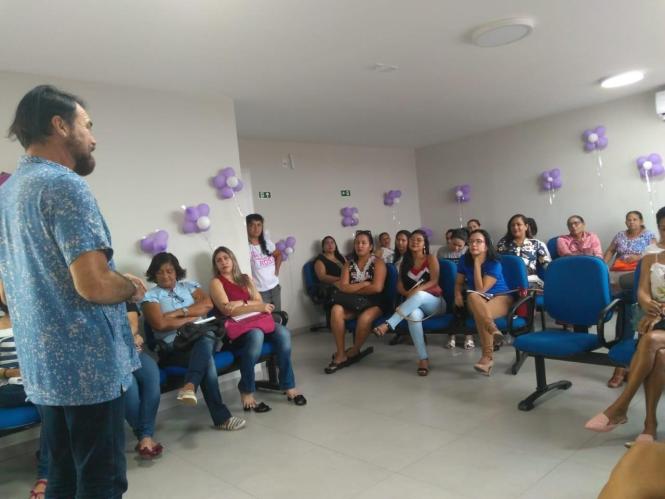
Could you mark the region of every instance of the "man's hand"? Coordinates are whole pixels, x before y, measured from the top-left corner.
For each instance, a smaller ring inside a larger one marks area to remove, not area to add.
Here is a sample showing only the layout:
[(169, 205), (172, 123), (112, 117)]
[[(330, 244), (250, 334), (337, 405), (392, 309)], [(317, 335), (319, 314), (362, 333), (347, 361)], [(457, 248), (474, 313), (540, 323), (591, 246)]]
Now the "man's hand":
[(140, 302), (143, 298), (147, 290), (146, 285), (143, 280), (129, 273), (125, 273), (123, 276), (132, 282), (136, 289), (135, 293), (131, 296), (130, 301), (136, 303)]

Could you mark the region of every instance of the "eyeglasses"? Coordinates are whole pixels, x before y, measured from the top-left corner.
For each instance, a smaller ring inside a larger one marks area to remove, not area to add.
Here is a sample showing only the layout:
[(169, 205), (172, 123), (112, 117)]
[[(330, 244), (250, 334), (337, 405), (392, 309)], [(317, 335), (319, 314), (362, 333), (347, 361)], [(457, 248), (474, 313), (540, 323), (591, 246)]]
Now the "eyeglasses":
[(185, 300), (174, 292), (175, 291), (170, 291), (168, 294), (169, 297), (177, 303), (184, 303)]

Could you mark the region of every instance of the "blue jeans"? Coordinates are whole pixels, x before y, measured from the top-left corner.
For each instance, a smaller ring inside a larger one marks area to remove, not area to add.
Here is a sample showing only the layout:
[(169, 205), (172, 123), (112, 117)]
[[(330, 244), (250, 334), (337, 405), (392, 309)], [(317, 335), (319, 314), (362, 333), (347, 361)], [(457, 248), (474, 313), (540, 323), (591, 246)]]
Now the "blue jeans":
[(46, 498), (70, 499), (97, 498), (120, 498), (127, 489), (124, 429), (124, 396), (98, 404), (79, 406), (41, 406), (43, 433), (47, 439), (51, 458), (48, 475), (48, 483)]
[(163, 363), (166, 365), (173, 364), (184, 366), (188, 369), (184, 380), (185, 384), (192, 383), (196, 389), (200, 386), (214, 425), (220, 425), (231, 417), (231, 413), (222, 401), (222, 397), (219, 389), (217, 369), (213, 357), (215, 340), (205, 335), (195, 342), (190, 352), (179, 352), (171, 350), (166, 356)]
[[(29, 402), (26, 402), (26, 395), (22, 385), (10, 384), (0, 387), (0, 408), (6, 408), (33, 405)], [(37, 473), (37, 479), (46, 479), (48, 474), (49, 462), (49, 456), (48, 443), (44, 433), (44, 424), (40, 429), (40, 443), (38, 456)], [(41, 417), (41, 411), (39, 406), (36, 407)]]
[(261, 291), (260, 294), (264, 303), (274, 304), (276, 312), (281, 310), (281, 285), (277, 284), (274, 288), (266, 291)]
[(277, 359), (280, 390), (287, 390), (295, 387), (295, 380), (291, 362), (291, 342), (290, 331), (280, 324), (275, 324), (275, 329), (273, 333), (266, 334), (259, 329), (253, 329), (243, 335), (236, 350), (240, 358), (240, 365), (241, 377), (238, 387), (241, 393), (252, 393), (256, 392), (255, 379), (255, 366), (260, 356), (264, 341), (272, 342)]
[(160, 401), (160, 378), (158, 365), (152, 357), (145, 352), (140, 352), (139, 356), (141, 363), (141, 368), (133, 372), (133, 382), (125, 394), (125, 417), (138, 440), (147, 437), (153, 437), (156, 417)]
[(436, 297), (425, 291), (419, 291), (399, 305), (398, 309), (401, 313), (401, 315), (396, 312), (386, 321), (394, 330), (405, 317), (411, 319), (408, 323), (408, 329), (420, 360), (428, 359), (422, 324), (422, 319), (427, 315), (444, 313), (445, 309), (445, 302), (442, 297)]

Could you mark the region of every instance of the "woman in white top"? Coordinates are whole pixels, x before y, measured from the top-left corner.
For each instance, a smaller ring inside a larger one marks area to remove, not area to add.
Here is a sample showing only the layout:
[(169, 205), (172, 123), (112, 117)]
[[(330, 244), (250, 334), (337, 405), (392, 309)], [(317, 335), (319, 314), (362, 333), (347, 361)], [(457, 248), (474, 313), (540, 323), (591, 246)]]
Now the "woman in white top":
[(281, 311), (281, 289), (278, 276), (282, 258), (281, 253), (270, 240), (266, 240), (264, 233), (264, 218), (259, 214), (251, 214), (246, 217), (247, 230), (249, 245), (251, 270), (254, 283), (261, 296), (264, 303), (270, 303), (274, 305), (276, 311)]
[[(623, 391), (616, 401), (603, 411), (587, 422), (585, 428), (599, 432), (607, 432), (613, 430), (618, 425), (626, 422), (629, 404), (641, 385), (644, 385), (646, 405), (646, 415), (643, 432), (637, 437), (636, 441), (654, 442), (657, 428), (656, 410), (658, 402), (665, 386), (665, 253), (647, 254), (642, 259), (638, 292), (638, 302), (644, 315), (637, 327), (639, 337), (637, 349), (630, 364), (630, 375)], [(658, 227), (662, 238), (665, 233), (665, 208), (661, 208), (657, 214)]]

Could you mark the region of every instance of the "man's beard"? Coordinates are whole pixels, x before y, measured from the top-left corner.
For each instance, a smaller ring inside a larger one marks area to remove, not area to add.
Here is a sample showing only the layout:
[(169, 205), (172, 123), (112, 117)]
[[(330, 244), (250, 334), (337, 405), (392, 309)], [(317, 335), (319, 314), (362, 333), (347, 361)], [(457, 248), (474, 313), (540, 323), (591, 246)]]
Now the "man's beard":
[(86, 176), (93, 172), (95, 167), (95, 161), (91, 151), (85, 151), (81, 143), (72, 137), (70, 139), (68, 144), (70, 153), (74, 161), (74, 166), (73, 171), (81, 176)]

